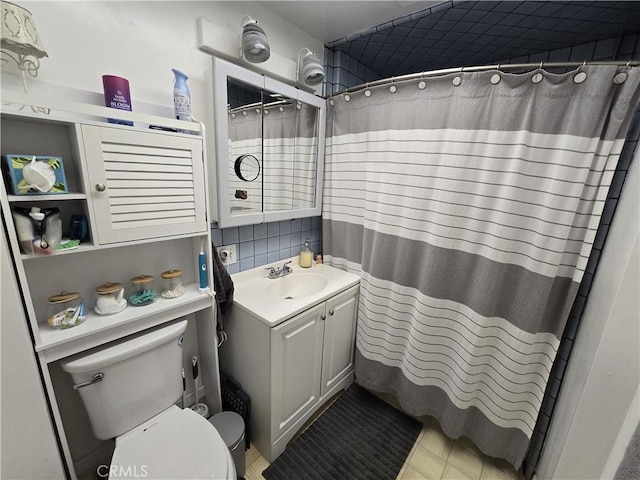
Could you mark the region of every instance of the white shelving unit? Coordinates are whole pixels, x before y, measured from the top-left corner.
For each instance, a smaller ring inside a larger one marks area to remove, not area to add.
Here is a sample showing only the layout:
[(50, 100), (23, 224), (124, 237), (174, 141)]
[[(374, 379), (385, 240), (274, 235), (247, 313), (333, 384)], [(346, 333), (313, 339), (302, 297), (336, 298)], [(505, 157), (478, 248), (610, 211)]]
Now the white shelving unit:
[[(61, 194), (15, 195), (8, 191), (4, 171), (0, 194), (3, 222), (22, 293), (35, 353), (43, 373), (44, 388), (52, 406), (52, 419), (60, 439), (61, 454), (73, 479), (110, 447), (92, 436), (86, 417), (77, 413), (77, 396), (59, 367), (59, 359), (183, 318), (189, 319), (188, 342), (185, 335), (185, 355), (197, 353), (201, 364), (201, 381), (205, 386), (205, 399), (213, 413), (221, 409), (216, 336), (215, 295), (199, 291), (198, 253), (203, 245), (211, 266), (211, 246), (206, 179), (206, 158), (201, 125), (90, 105), (73, 104), (3, 90), (3, 104), (0, 112), (2, 135), (1, 154), (62, 156), (69, 193)], [(33, 206), (60, 209), (63, 225), (63, 236), (68, 233), (71, 215), (79, 214), (87, 217), (88, 237), (77, 249), (59, 251), (51, 255), (31, 255), (20, 250), (12, 213), (14, 207), (29, 208)], [(128, 286), (130, 278), (143, 273), (155, 275), (157, 288), (162, 289), (160, 273), (169, 269), (181, 269), (186, 293), (180, 297), (171, 299), (160, 298), (148, 306), (129, 306), (115, 315), (99, 316), (93, 310), (95, 286), (111, 281)], [(80, 292), (89, 310), (85, 322), (69, 329), (54, 329), (47, 324), (48, 297), (63, 290)], [(107, 123), (107, 118), (135, 121), (134, 127)], [(186, 133), (149, 129), (150, 125), (190, 132)], [(208, 285), (212, 285), (211, 267)]]

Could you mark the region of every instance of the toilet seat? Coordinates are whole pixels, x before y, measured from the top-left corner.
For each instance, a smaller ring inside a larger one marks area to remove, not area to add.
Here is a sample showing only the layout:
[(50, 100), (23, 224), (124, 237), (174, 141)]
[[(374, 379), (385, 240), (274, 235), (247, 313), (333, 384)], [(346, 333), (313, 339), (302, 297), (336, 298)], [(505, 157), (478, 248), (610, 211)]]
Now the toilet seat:
[(192, 479), (214, 478), (219, 479), (235, 479), (235, 468), (229, 451), (217, 430), (205, 419), (190, 409), (181, 409), (174, 405), (168, 409), (132, 430), (116, 438), (116, 445), (110, 468), (110, 475), (114, 478)]

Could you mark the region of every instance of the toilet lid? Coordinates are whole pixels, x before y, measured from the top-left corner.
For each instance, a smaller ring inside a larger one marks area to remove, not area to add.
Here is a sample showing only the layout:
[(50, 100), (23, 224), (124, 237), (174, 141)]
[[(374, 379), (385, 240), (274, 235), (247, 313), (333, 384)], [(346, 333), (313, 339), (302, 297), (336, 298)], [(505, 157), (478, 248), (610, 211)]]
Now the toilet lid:
[(175, 408), (175, 411), (156, 417), (156, 421), (147, 422), (134, 430), (118, 438), (109, 471), (116, 478), (191, 479), (204, 479), (209, 478), (224, 479), (228, 478), (229, 454), (227, 447), (216, 429), (205, 419), (191, 410)]

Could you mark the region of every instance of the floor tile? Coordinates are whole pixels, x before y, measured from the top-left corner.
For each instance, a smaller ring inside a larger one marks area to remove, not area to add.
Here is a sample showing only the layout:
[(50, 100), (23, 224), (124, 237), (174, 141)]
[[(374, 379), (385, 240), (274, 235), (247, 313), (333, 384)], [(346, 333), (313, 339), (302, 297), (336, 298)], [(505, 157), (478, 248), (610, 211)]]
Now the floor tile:
[(419, 444), (440, 458), (446, 460), (451, 448), (453, 442), (447, 437), (444, 434), (440, 429), (436, 422), (433, 424), (423, 429), (421, 436), (418, 440)]
[(260, 453), (253, 444), (250, 444), (250, 449), (245, 452), (245, 463), (247, 467), (251, 465), (254, 461), (258, 459), (261, 455)]
[(459, 470), (451, 465), (448, 464), (446, 467), (444, 472), (441, 478), (448, 480), (471, 480), (469, 476)]
[(396, 480), (400, 480), (406, 477), (405, 476), (405, 475), (409, 468), (410, 468), (407, 463), (405, 463), (398, 474), (396, 478)]
[(424, 475), (413, 468), (405, 464), (403, 468), (397, 478), (397, 480), (422, 480), (426, 478)]
[(262, 472), (269, 466), (269, 462), (263, 457), (261, 456), (253, 461), (251, 465), (246, 468), (245, 478), (248, 480), (263, 480)]
[(420, 446), (418, 446), (411, 454), (408, 461), (409, 466), (423, 475), (421, 478), (434, 479), (440, 479), (445, 468), (446, 464), (443, 460), (439, 458), (432, 453)]
[(477, 455), (474, 451), (466, 447), (465, 442), (456, 442), (453, 443), (451, 450), (447, 459), (447, 463), (459, 470), (463, 472), (469, 477), (476, 480), (479, 480), (482, 472), (483, 462), (484, 462), (482, 457)]

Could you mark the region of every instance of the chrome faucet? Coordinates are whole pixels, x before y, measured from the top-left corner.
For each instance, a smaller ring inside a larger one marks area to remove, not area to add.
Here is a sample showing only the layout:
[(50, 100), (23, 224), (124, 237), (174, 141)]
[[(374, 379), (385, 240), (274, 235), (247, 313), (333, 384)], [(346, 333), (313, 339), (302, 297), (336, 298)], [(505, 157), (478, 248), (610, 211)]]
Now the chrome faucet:
[(289, 265), (292, 261), (287, 261), (282, 267), (278, 269), (274, 267), (267, 268), (268, 272), (269, 270), (268, 277), (270, 279), (274, 279), (282, 277), (287, 275), (293, 272), (293, 269)]

